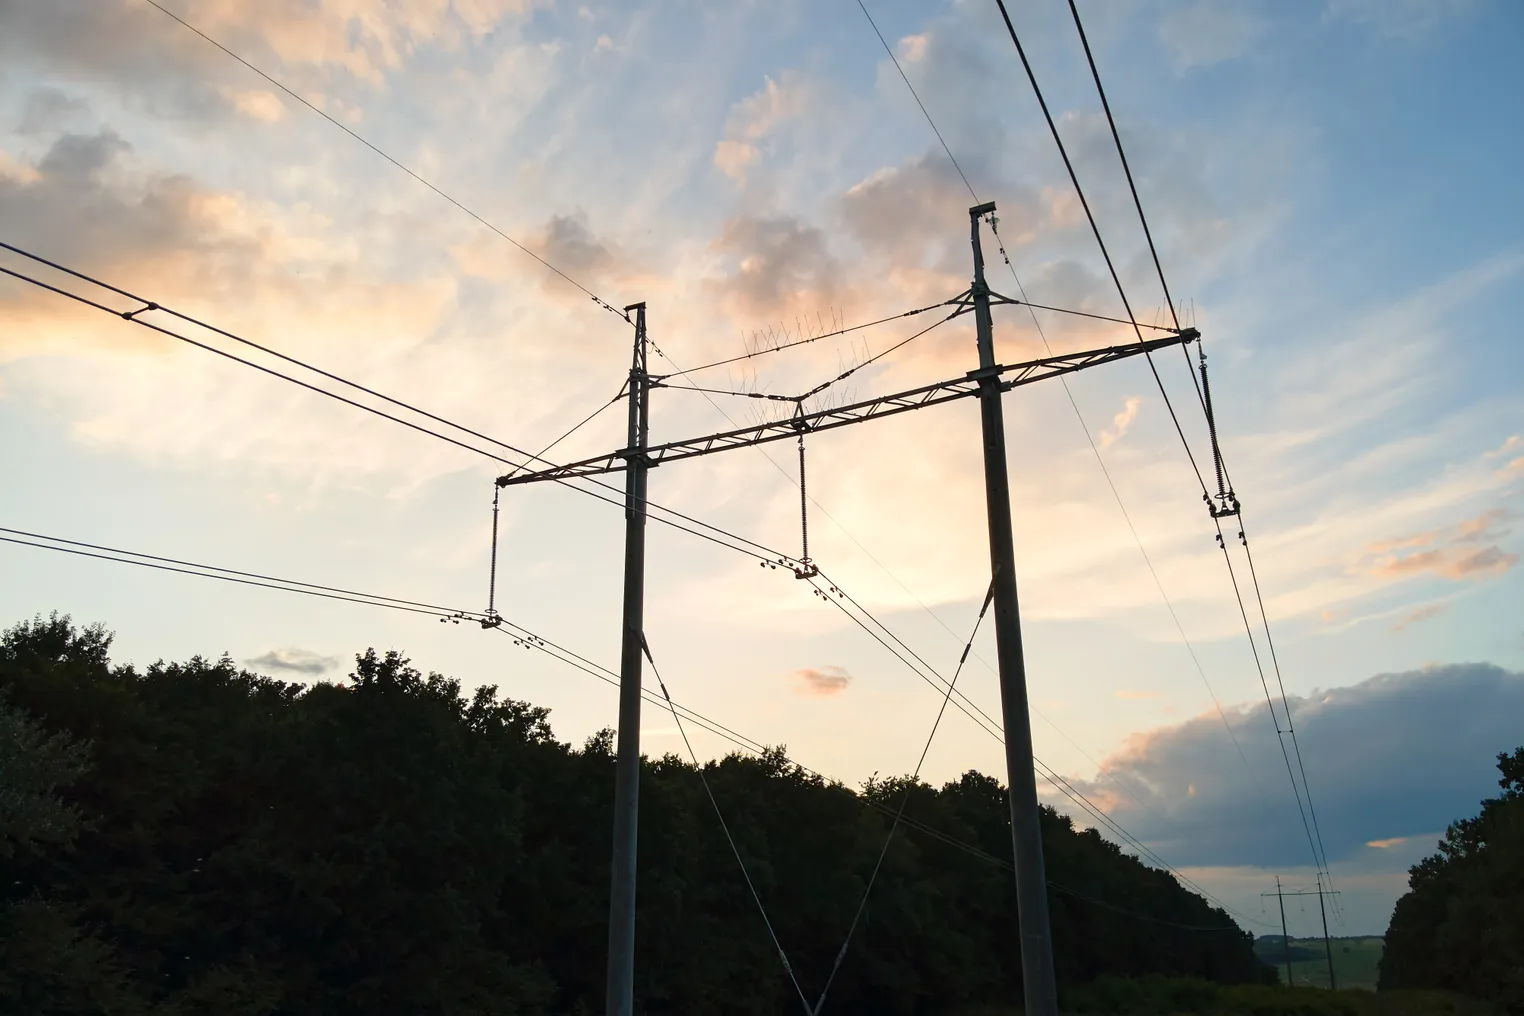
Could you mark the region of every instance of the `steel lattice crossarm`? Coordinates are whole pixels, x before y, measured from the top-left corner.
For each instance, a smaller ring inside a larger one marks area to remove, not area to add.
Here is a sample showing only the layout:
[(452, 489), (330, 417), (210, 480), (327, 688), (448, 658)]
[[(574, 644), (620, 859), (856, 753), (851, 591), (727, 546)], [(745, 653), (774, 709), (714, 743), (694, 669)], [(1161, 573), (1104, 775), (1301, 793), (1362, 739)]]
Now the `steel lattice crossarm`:
[[(1188, 327), (1170, 336), (972, 371), (965, 376), (874, 399), (760, 425), (647, 447), (644, 457), (648, 466), (794, 437), (803, 432), (827, 430), (978, 395), (983, 378), (1001, 376), (1001, 391), (1197, 340), (1199, 331)], [(630, 450), (622, 449), (600, 456), (533, 472), (523, 472), (498, 477), (498, 487), (623, 472)]]

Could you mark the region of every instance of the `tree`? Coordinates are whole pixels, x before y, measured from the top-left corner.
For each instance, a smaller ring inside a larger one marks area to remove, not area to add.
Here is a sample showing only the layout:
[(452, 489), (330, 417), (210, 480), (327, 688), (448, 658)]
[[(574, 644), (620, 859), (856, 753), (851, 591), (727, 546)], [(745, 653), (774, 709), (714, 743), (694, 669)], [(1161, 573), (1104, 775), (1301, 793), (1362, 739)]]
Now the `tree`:
[[(601, 1011), (614, 761), (611, 731), (575, 747), (555, 740), (546, 710), (417, 669), (400, 653), (361, 652), (344, 684), (291, 685), (200, 657), (138, 669), (109, 663), (110, 634), (56, 617), (23, 624), (0, 636), (0, 695), (33, 718), (24, 739), (30, 775), (32, 830), (60, 829), (77, 816), (71, 844), (48, 840), (13, 877), (17, 902), (46, 908), (31, 938), (58, 969), (95, 969), (79, 982), (119, 987), (109, 1006), (45, 980), (46, 1005), (17, 1005), (20, 1012), (276, 1015), (305, 1013), (538, 1014)], [(693, 765), (673, 755), (646, 760), (642, 785), (637, 994), (646, 1013), (776, 1014), (797, 1010), (799, 1002), (746, 882), (748, 876), (800, 983), (812, 1002), (840, 960), (829, 998), (832, 1013), (933, 1013), (1020, 997), (1020, 975), (1007, 806), (999, 781), (972, 772), (939, 788), (901, 778), (871, 782), (860, 792), (800, 770), (780, 749)], [(1052, 896), (1062, 984), (1142, 971), (1256, 982), (1269, 973), (1227, 916), (1095, 834), (1048, 810), (1042, 815), (1050, 874), (1069, 892)], [(897, 808), (908, 793), (907, 824), (896, 834), (847, 951), (840, 950)], [(48, 771), (43, 744), (68, 756), (88, 740), (91, 765)]]
[(1380, 970), (1381, 988), (1422, 987), (1449, 989), (1502, 1004), (1509, 1012), (1524, 1012), (1524, 749), (1497, 755), (1502, 795), (1483, 801), (1480, 815), (1451, 824), (1436, 853), (1410, 868), (1409, 892), (1397, 902), (1388, 932)]

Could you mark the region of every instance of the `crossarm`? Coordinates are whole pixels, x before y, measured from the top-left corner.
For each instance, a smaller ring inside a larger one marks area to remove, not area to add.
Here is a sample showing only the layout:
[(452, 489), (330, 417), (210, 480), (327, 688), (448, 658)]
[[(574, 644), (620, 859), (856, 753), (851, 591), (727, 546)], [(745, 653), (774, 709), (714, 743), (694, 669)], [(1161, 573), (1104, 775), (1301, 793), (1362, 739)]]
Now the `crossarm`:
[[(827, 430), (940, 404), (978, 394), (983, 376), (1000, 376), (1002, 391), (1195, 340), (1200, 334), (1194, 329), (1184, 329), (1178, 334), (1150, 340), (999, 366), (988, 372), (976, 371), (961, 377), (870, 400), (759, 425), (649, 447), (645, 452), (649, 466), (794, 437), (800, 433)], [(521, 472), (497, 478), (498, 487), (623, 472), (629, 451), (622, 449), (596, 457), (532, 472)]]

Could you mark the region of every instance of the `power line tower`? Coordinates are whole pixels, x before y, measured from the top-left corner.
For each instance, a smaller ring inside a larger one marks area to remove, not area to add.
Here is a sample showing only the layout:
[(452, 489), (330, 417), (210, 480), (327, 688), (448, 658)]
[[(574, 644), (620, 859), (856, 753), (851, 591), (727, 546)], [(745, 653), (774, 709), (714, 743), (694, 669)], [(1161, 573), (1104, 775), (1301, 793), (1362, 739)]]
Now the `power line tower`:
[[(792, 438), (971, 397), (980, 399), (992, 580), (1020, 932), (1025, 1009), (1028, 1016), (1057, 1016), (1056, 990), (1016, 583), (1009, 487), (1001, 396), (1016, 387), (1197, 340), (1199, 333), (1193, 328), (1175, 330), (1161, 338), (1006, 365), (995, 361), (991, 306), (1022, 302), (990, 291), (985, 279), (980, 225), (994, 218), (994, 202), (969, 208), (973, 269), (972, 287), (952, 300), (953, 316), (975, 314), (978, 368), (960, 377), (873, 399), (814, 412), (803, 410), (808, 395), (794, 399), (795, 411), (788, 419), (652, 446), (647, 445), (650, 391), (667, 380), (648, 371), (645, 305), (635, 304), (635, 352), (630, 374), (630, 418), (628, 446), (603, 455), (537, 471), (517, 472), (497, 478), (498, 487), (626, 472), (626, 544), (616, 792), (608, 959), (607, 1016), (631, 1016), (634, 1008), (635, 875), (640, 751), (639, 734), (644, 578), (644, 530), (647, 471), (663, 463)], [(793, 566), (796, 576), (809, 581), (820, 573), (804, 558), (776, 563)]]
[(1293, 984), (1291, 961), (1291, 941), (1287, 930), (1284, 903), (1284, 897), (1317, 896), (1322, 923), (1326, 959), (1330, 990), (1336, 990), (1337, 986), (1326, 915), (1325, 897), (1340, 895), (1337, 891), (1325, 890), (1322, 885), (1322, 874), (1319, 872), (1317, 890), (1306, 890), (1286, 891), (1282, 889), (1279, 876), (1276, 880), (1276, 892), (1261, 893), (1262, 897), (1275, 896), (1279, 901), (1283, 935), (1283, 943), (1288, 986)]

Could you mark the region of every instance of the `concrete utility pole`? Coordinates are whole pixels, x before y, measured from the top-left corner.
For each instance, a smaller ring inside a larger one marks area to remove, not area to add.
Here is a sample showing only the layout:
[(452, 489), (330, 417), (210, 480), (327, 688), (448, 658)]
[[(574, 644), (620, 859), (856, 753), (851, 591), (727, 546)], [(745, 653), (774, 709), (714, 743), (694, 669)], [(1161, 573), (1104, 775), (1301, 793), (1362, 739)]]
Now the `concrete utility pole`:
[(628, 445), (621, 454), (626, 462), (626, 536), (621, 657), (607, 977), (606, 1010), (608, 1016), (632, 1016), (636, 897), (636, 874), (640, 748), (647, 463), (646, 453), (649, 419), (649, 394), (645, 303), (625, 307), (626, 313), (634, 310), (636, 331), (629, 387)]
[(1292, 983), (1290, 944), (1290, 940), (1286, 933), (1284, 897), (1289, 896), (1297, 897), (1309, 895), (1317, 895), (1321, 913), (1330, 990), (1336, 990), (1336, 979), (1326, 916), (1326, 908), (1324, 897), (1338, 894), (1337, 892), (1323, 889), (1321, 880), (1322, 872), (1318, 873), (1318, 888), (1312, 891), (1302, 890), (1287, 892), (1282, 890), (1279, 876), (1276, 880), (1277, 890), (1273, 893), (1262, 893), (1261, 897), (1275, 895), (1280, 903), (1280, 908), (1286, 954), (1287, 977), (1288, 985)]
[(1318, 897), (1325, 942), (1325, 951), (1327, 960), (1330, 983), (1330, 990), (1336, 990), (1336, 983), (1333, 960), (1326, 916), (1326, 908), (1324, 900), (1325, 894), (1322, 889), (1321, 872), (1318, 877)]
[(974, 303), (979, 363), (978, 370), (991, 567), (994, 587), (995, 622), (1018, 904), (1025, 1013), (1029, 1016), (1055, 1016), (1058, 1012), (1039, 808), (1037, 800), (1026, 681), (1018, 605), (1000, 377), (994, 355), (989, 290), (985, 278), (980, 232), (981, 218), (995, 212), (994, 202), (969, 208), (974, 271), (971, 295)]
[(1279, 903), (1281, 920), (1283, 931), (1283, 947), (1287, 976), (1287, 987), (1294, 985), (1292, 969), (1290, 946), (1290, 940), (1287, 928), (1284, 907), (1284, 899), (1282, 893), (1280, 879), (1276, 876), (1276, 895)]
[[(640, 703), (642, 658), (644, 537), (647, 471), (657, 465), (777, 441), (835, 429), (967, 398), (980, 399), (995, 614), (1020, 928), (1026, 1016), (1056, 1016), (1056, 991), (1017, 597), (1001, 395), (1014, 388), (1200, 339), (1196, 329), (1165, 329), (1167, 337), (1001, 365), (994, 360), (991, 305), (1022, 302), (990, 291), (986, 283), (979, 230), (981, 216), (994, 214), (993, 203), (969, 209), (975, 270), (972, 288), (943, 304), (957, 308), (946, 320), (968, 312), (976, 315), (979, 368), (958, 377), (850, 404), (805, 413), (801, 396), (794, 416), (741, 428), (650, 446), (647, 439), (650, 390), (666, 379), (647, 372), (645, 304), (635, 304), (636, 339), (629, 388), (631, 402), (628, 446), (599, 456), (533, 471), (518, 469), (495, 480), (498, 487), (584, 478), (626, 471), (627, 525), (607, 997), (607, 1016), (632, 1016)], [(802, 559), (776, 561), (804, 579), (819, 575), (804, 546)]]

